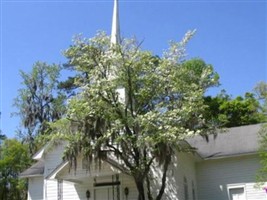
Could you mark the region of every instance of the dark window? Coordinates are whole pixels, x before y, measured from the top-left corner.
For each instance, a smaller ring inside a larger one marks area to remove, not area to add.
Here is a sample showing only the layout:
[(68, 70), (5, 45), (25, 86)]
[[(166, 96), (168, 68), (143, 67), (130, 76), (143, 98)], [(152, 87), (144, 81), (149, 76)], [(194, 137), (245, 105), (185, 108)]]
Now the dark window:
[(244, 187), (236, 187), (232, 188), (229, 188), (229, 190), (230, 200), (241, 199), (246, 199), (245, 191)]

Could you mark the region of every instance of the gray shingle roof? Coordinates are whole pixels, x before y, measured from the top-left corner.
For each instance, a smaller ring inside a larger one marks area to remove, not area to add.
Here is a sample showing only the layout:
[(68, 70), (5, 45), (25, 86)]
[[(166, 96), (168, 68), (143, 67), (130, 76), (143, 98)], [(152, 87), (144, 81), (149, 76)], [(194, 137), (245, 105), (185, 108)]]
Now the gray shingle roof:
[(207, 159), (223, 157), (234, 156), (245, 154), (252, 154), (257, 152), (259, 148), (259, 135), (258, 133), (261, 127), (261, 124), (257, 124), (255, 125), (250, 125), (226, 129), (227, 132), (219, 133), (215, 139), (213, 135), (209, 136), (209, 142), (199, 136), (194, 137), (187, 140), (191, 146), (196, 148), (198, 153), (202, 158)]
[(36, 176), (43, 176), (44, 172), (44, 162), (40, 160), (41, 161), (39, 161), (31, 166), (31, 167), (26, 170), (20, 174), (20, 177), (23, 178), (31, 177)]

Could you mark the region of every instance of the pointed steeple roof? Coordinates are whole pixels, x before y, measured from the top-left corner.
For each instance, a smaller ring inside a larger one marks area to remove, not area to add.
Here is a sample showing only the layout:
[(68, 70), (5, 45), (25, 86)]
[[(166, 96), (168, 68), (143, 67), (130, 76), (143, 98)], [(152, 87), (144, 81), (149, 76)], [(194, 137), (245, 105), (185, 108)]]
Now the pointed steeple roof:
[(120, 44), (120, 32), (119, 15), (118, 4), (118, 0), (114, 0), (113, 17), (112, 22), (111, 39), (111, 44)]

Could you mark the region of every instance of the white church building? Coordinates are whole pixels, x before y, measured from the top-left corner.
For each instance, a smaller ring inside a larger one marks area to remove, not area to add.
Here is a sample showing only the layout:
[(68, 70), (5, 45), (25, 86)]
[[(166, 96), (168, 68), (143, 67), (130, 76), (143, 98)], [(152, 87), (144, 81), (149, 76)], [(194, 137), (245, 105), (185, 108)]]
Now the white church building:
[[(255, 187), (255, 181), (257, 170), (260, 168), (258, 152), (259, 146), (258, 135), (261, 125), (253, 125), (231, 128), (224, 133), (219, 133), (215, 140), (212, 135), (207, 143), (202, 137), (194, 137), (187, 141), (190, 146), (196, 148), (196, 153), (177, 153), (173, 162), (169, 168), (163, 200), (266, 200), (267, 196), (264, 189)], [(33, 157), (37, 162), (19, 176), (28, 179), (28, 200), (137, 200), (138, 194), (134, 180), (129, 176), (122, 173), (107, 163), (102, 163), (101, 170), (93, 167), (89, 170), (82, 158), (78, 156), (76, 170), (69, 167), (69, 163), (62, 160), (65, 143), (54, 145), (48, 144), (36, 153)], [(115, 0), (113, 18), (111, 38), (111, 43), (118, 43), (119, 39), (118, 4), (117, 0)]]
[[(260, 167), (258, 153), (259, 144), (258, 139), (258, 134), (261, 124), (230, 128), (227, 132), (218, 134), (215, 140), (212, 135), (207, 143), (202, 137), (197, 137), (187, 140), (189, 144), (197, 149), (197, 154), (185, 153), (176, 154), (176, 158), (169, 168), (165, 193), (163, 199), (170, 200), (266, 200), (267, 196), (264, 189), (255, 187), (255, 180), (257, 171)], [(38, 162), (32, 166), (21, 174), (21, 177), (28, 178), (28, 200), (118, 200), (136, 200), (138, 195), (134, 180), (130, 177), (121, 173), (119, 170), (115, 169), (108, 164), (103, 163), (101, 170), (91, 167), (90, 172), (82, 161), (82, 158), (78, 158), (77, 170), (70, 169), (68, 162), (63, 162), (61, 158), (64, 150), (64, 143), (52, 147), (48, 144), (35, 154), (33, 158)]]

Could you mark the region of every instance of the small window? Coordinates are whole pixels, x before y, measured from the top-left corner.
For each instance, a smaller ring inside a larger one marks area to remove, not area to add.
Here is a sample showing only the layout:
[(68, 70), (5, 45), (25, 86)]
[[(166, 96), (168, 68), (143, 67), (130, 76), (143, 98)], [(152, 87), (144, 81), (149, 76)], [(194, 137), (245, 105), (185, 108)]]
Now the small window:
[(184, 199), (187, 200), (189, 199), (188, 188), (188, 184), (187, 179), (188, 178), (184, 177)]
[(245, 189), (245, 187), (243, 186), (232, 186), (228, 187), (228, 190), (229, 200), (246, 200)]

